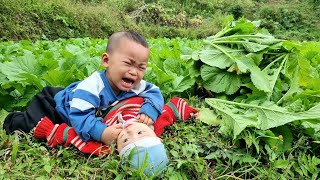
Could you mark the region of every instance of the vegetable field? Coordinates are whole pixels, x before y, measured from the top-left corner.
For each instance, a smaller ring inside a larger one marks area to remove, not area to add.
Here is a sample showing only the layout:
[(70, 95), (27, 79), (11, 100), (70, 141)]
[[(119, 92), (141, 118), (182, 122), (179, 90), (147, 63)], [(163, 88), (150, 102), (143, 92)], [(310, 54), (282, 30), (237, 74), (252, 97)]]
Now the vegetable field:
[[(200, 111), (200, 120), (192, 119), (186, 122), (179, 122), (168, 128), (162, 136), (170, 159), (170, 164), (161, 175), (159, 179), (319, 179), (320, 165), (320, 42), (302, 42), (278, 39), (263, 29), (259, 28), (260, 22), (242, 19), (227, 22), (221, 31), (204, 39), (193, 40), (180, 38), (169, 39), (165, 38), (148, 39), (151, 52), (145, 79), (159, 86), (166, 100), (176, 96), (182, 97)], [(0, 121), (1, 127), (7, 112), (23, 110), (34, 95), (47, 85), (64, 87), (75, 81), (83, 79), (95, 71), (101, 69), (100, 56), (105, 50), (106, 40), (101, 39), (80, 38), (49, 41), (42, 40), (33, 42), (25, 40), (17, 42), (6, 41), (0, 42)], [(135, 170), (124, 164), (120, 165), (120, 157), (115, 153), (105, 157), (87, 156), (70, 147), (47, 148), (44, 142), (33, 138), (31, 134), (23, 134), (7, 135), (0, 129), (0, 179), (48, 179), (146, 179), (142, 170)]]

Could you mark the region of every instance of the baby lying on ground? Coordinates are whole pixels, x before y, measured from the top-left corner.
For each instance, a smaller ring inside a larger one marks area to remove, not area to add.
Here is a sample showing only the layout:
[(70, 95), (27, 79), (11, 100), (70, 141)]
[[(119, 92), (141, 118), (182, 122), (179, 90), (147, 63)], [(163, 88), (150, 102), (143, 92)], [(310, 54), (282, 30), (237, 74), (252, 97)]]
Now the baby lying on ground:
[[(159, 173), (168, 163), (167, 154), (161, 139), (159, 137), (163, 132), (165, 127), (172, 125), (175, 121), (180, 120), (185, 121), (198, 112), (197, 110), (188, 105), (187, 101), (177, 97), (172, 99), (166, 104), (164, 106), (162, 113), (154, 124), (150, 127), (143, 123), (135, 122), (135, 118), (140, 109), (141, 105), (144, 102), (142, 97), (133, 97), (116, 103), (108, 112), (103, 121), (110, 126), (114, 124), (121, 123), (123, 128), (117, 139), (117, 150), (121, 156), (128, 157), (129, 153), (133, 156), (129, 160), (134, 168), (140, 169), (144, 161), (148, 162), (144, 172), (146, 175), (150, 176), (155, 173)], [(99, 155), (108, 154), (110, 153), (108, 146), (104, 145), (100, 142), (92, 141), (86, 142), (82, 141), (73, 128), (64, 123), (62, 124), (54, 124), (45, 116), (38, 124), (34, 130), (34, 137), (41, 139), (47, 139), (47, 144), (50, 148), (59, 145), (69, 146), (71, 144), (77, 148), (83, 153)]]

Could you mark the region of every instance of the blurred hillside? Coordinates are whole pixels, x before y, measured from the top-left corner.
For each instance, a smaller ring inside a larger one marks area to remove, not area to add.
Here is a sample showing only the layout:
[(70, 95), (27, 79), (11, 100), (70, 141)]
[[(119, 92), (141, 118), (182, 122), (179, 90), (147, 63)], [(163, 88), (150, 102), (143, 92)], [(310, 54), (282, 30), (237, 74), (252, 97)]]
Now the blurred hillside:
[(148, 38), (166, 37), (171, 38), (175, 37), (198, 38), (203, 38), (214, 34), (220, 30), (227, 17), (231, 16), (235, 19), (242, 17), (252, 20), (261, 20), (261, 26), (267, 29), (276, 37), (285, 39), (308, 40), (318, 40), (320, 37), (320, 23), (319, 19), (320, 11), (320, 0), (244, 0), (240, 1), (226, 0), (177, 0), (173, 1), (161, 0), (133, 0), (129, 1), (123, 0), (14, 0), (0, 0), (0, 37), (4, 40), (14, 40), (29, 39), (33, 40), (44, 39), (48, 39), (52, 40), (60, 38), (85, 37), (104, 38), (116, 31), (131, 29), (141, 32)]

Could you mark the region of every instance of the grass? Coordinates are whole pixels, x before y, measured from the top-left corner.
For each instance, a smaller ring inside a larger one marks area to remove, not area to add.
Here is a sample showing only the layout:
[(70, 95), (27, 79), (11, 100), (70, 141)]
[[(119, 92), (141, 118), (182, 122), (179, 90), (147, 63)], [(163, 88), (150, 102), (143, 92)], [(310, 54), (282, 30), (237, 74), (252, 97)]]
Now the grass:
[[(121, 166), (121, 158), (114, 152), (108, 156), (102, 157), (84, 155), (76, 149), (72, 147), (68, 147), (60, 146), (56, 148), (48, 148), (43, 141), (35, 139), (30, 132), (29, 134), (18, 133), (8, 136), (1, 128), (0, 133), (0, 155), (1, 159), (0, 164), (0, 174), (3, 179), (46, 179), (50, 178), (57, 179), (112, 179), (120, 178), (131, 179), (144, 179), (146, 178), (141, 171), (134, 170), (125, 164)], [(214, 133), (207, 132), (200, 136), (195, 136), (195, 134), (203, 125), (199, 122), (190, 121), (185, 123), (180, 122), (168, 129), (162, 137), (167, 148), (170, 160), (170, 164), (161, 177), (165, 179), (169, 179), (173, 176), (180, 176), (193, 177), (197, 179), (208, 179), (209, 174), (206, 162), (200, 155), (201, 147), (206, 142), (202, 139), (207, 139), (207, 136), (212, 136)], [(2, 125), (5, 113), (2, 111), (1, 124)], [(180, 144), (189, 140), (185, 145), (180, 146)], [(111, 147), (111, 151), (115, 151), (115, 147)], [(177, 158), (178, 153), (180, 157)]]
[[(121, 158), (115, 153), (102, 157), (85, 155), (74, 148), (61, 146), (54, 148), (47, 147), (43, 141), (35, 139), (31, 134), (18, 133), (8, 136), (1, 128), (0, 133), (0, 155), (1, 159), (0, 164), (0, 174), (3, 179), (52, 179), (127, 179), (148, 179), (140, 171), (129, 168), (126, 164), (121, 165)], [(183, 179), (212, 179), (218, 177), (227, 177), (233, 175), (229, 175), (223, 161), (206, 160), (205, 157), (215, 151), (224, 152), (234, 149), (230, 141), (224, 139), (217, 134), (217, 129), (194, 120), (184, 122), (178, 122), (166, 130), (162, 136), (170, 161), (169, 165), (161, 175), (161, 179), (170, 179), (174, 178)], [(6, 113), (7, 112), (1, 111), (1, 127)], [(115, 147), (110, 147), (113, 151)]]
[[(306, 136), (301, 136), (292, 148), (287, 153), (282, 155), (282, 158), (289, 160), (290, 164), (286, 167), (282, 161), (269, 161), (273, 157), (272, 152), (255, 152), (254, 149), (247, 146), (240, 142), (233, 141), (220, 135), (217, 127), (209, 126), (201, 122), (194, 120), (184, 122), (179, 122), (167, 128), (161, 137), (165, 145), (170, 162), (168, 166), (159, 177), (161, 179), (280, 179), (295, 179), (317, 177), (313, 174), (318, 172), (317, 163), (320, 164), (320, 160), (309, 155), (311, 145), (306, 145), (309, 141)], [(74, 148), (61, 146), (54, 148), (46, 147), (44, 141), (38, 140), (30, 134), (17, 133), (9, 136), (5, 134), (4, 130), (0, 129), (0, 179), (153, 179), (145, 176), (142, 172), (144, 170), (135, 170), (130, 168), (127, 163), (122, 163), (120, 156), (114, 152), (115, 146), (110, 147), (113, 153), (107, 156), (101, 157), (86, 155)], [(1, 126), (6, 112), (0, 111), (1, 118), (0, 122)]]

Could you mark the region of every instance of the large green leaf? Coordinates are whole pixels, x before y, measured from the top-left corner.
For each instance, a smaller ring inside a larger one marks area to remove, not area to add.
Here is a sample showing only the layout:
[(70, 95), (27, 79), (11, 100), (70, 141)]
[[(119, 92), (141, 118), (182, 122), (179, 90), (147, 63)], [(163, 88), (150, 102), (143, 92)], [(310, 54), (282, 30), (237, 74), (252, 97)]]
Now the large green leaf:
[(220, 125), (221, 121), (217, 116), (216, 113), (208, 108), (201, 108), (199, 111), (199, 115), (200, 121), (213, 126), (217, 126)]
[(269, 82), (267, 74), (260, 70), (261, 69), (257, 67), (253, 67), (250, 71), (251, 71), (250, 76), (251, 79), (253, 83), (258, 89), (263, 91), (266, 92), (271, 92), (272, 90), (270, 86), (270, 82)]
[(20, 81), (25, 79), (22, 75), (21, 77), (21, 73), (27, 73), (32, 74), (36, 76), (40, 76), (44, 73), (44, 69), (43, 71), (42, 66), (39, 66), (39, 62), (32, 53), (26, 53), (24, 56), (18, 57), (13, 61), (9, 62), (5, 62), (1, 64), (1, 72), (11, 81)]
[(320, 119), (314, 119), (310, 120), (303, 120), (301, 124), (306, 130), (306, 134), (310, 135), (314, 140), (319, 141), (320, 139)]
[(253, 42), (264, 45), (272, 45), (277, 44), (282, 42), (282, 40), (274, 38), (272, 35), (265, 34), (259, 33), (257, 33), (252, 36), (248, 38), (247, 39), (251, 42)]
[(248, 57), (241, 57), (243, 58), (239, 58), (236, 62), (238, 67), (241, 72), (250, 72), (250, 76), (251, 80), (257, 89), (261, 90), (265, 92), (271, 92), (270, 82), (269, 82), (267, 74), (261, 71), (259, 67), (254, 63), (254, 60)]
[(40, 64), (45, 67), (47, 67), (48, 70), (52, 70), (57, 68), (58, 66), (58, 61), (53, 59), (54, 58), (45, 58), (41, 60), (39, 60), (39, 64)]
[(238, 103), (230, 101), (212, 98), (207, 98), (206, 101), (210, 106), (217, 110), (222, 117), (223, 121), (221, 125), (221, 132), (225, 134), (231, 135), (235, 138), (247, 127), (254, 127), (260, 129), (265, 130), (276, 127), (281, 126), (290, 122), (301, 120), (316, 119), (320, 119), (320, 104), (318, 104), (312, 108), (307, 111), (300, 112), (296, 113), (289, 112), (285, 109), (275, 105), (271, 103), (265, 103), (261, 105), (248, 104), (244, 103)]
[(72, 55), (81, 54), (83, 53), (83, 48), (82, 50), (79, 46), (71, 44), (67, 44), (65, 47), (65, 50), (68, 52), (74, 54)]
[(207, 89), (217, 93), (224, 92), (227, 94), (232, 94), (236, 92), (240, 87), (241, 83), (240, 76), (237, 75), (233, 73), (222, 70), (218, 68), (209, 66), (204, 64), (201, 68), (201, 76), (204, 82), (203, 81), (203, 86)]
[(73, 66), (70, 70), (66, 71), (58, 70), (53, 70), (49, 71), (46, 75), (43, 76), (43, 79), (47, 81), (51, 86), (56, 86), (65, 87), (76, 80), (74, 76), (74, 75), (77, 70), (75, 66)]
[(216, 49), (211, 49), (213, 50), (204, 50), (199, 53), (200, 60), (204, 63), (211, 66), (215, 67), (219, 67), (221, 69), (225, 69), (225, 68), (230, 66), (234, 63), (233, 59), (232, 59), (222, 52)]
[(184, 77), (182, 76), (178, 76), (174, 79), (173, 84), (173, 90), (170, 92), (183, 92), (190, 88), (194, 86), (195, 81), (194, 79), (188, 76)]
[(263, 50), (269, 47), (270, 46), (264, 45), (257, 43), (245, 41), (243, 42), (242, 43), (243, 46), (248, 52), (253, 53), (258, 52)]
[(163, 63), (163, 67), (165, 72), (169, 74), (174, 74), (178, 75), (182, 74), (179, 72), (183, 70), (181, 69), (182, 67), (180, 62), (175, 59), (171, 58), (166, 59)]
[(216, 45), (210, 49), (203, 50), (199, 52), (199, 56), (201, 61), (206, 64), (211, 66), (221, 68), (219, 69), (224, 69), (231, 66), (235, 61), (235, 57), (243, 55), (243, 51), (242, 50), (232, 49), (225, 46)]
[(150, 68), (148, 69), (152, 69), (152, 72), (150, 73), (154, 74), (157, 79), (156, 80), (158, 84), (161, 84), (171, 82), (174, 80), (174, 75), (170, 74), (168, 74), (162, 69), (156, 66), (157, 65), (150, 64), (149, 66)]
[(26, 80), (24, 81), (29, 83), (28, 84), (36, 85), (35, 86), (39, 89), (37, 90), (42, 90), (44, 86), (46, 86), (45, 82), (41, 79), (34, 75), (29, 73), (21, 73), (20, 76), (25, 78)]

